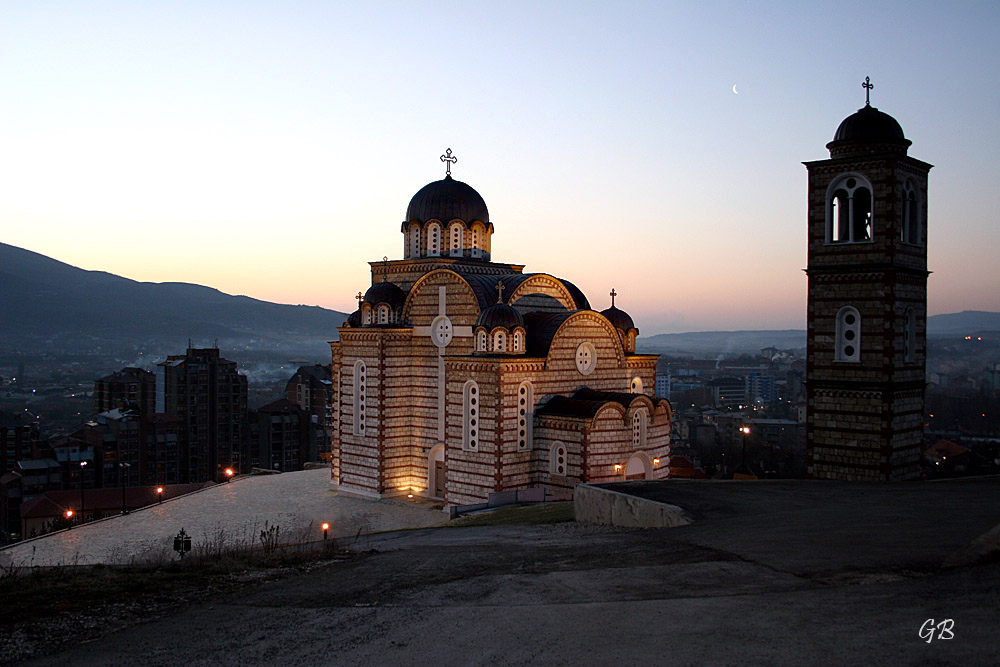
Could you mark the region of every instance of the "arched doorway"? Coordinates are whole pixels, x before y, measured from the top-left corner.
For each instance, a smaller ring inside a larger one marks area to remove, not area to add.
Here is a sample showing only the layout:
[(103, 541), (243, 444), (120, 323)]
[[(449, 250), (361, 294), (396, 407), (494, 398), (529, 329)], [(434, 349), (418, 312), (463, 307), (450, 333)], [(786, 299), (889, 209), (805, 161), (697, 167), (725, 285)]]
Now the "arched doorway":
[(438, 444), (431, 449), (428, 456), (428, 477), (427, 492), (428, 496), (438, 498), (444, 498), (446, 477), (445, 468), (444, 445)]
[(625, 479), (648, 479), (652, 478), (652, 463), (647, 455), (642, 452), (638, 452), (629, 459), (625, 469)]

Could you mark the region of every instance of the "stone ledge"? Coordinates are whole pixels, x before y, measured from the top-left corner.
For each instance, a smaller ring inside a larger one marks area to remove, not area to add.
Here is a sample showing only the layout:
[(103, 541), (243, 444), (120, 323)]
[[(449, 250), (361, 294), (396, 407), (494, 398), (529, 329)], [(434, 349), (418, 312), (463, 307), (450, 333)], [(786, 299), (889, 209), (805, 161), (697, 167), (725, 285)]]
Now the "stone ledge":
[(687, 512), (678, 506), (658, 502), (588, 484), (578, 484), (574, 490), (574, 508), (575, 518), (578, 522), (625, 527), (653, 528), (674, 527), (690, 524), (693, 520)]

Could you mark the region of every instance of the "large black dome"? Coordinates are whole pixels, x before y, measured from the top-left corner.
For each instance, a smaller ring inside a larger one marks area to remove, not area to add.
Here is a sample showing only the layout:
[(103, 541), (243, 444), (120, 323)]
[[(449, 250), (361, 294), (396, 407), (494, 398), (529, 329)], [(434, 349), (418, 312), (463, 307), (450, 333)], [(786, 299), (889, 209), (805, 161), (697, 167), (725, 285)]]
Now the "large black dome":
[(405, 222), (416, 221), (422, 223), (433, 218), (445, 223), (456, 218), (469, 223), (477, 219), (489, 225), (489, 215), (485, 201), (477, 191), (465, 183), (455, 180), (449, 175), (444, 179), (430, 183), (418, 191), (412, 198), (407, 209)]
[(833, 155), (852, 153), (861, 145), (888, 144), (898, 146), (904, 154), (911, 142), (906, 139), (900, 125), (893, 117), (870, 106), (865, 106), (842, 121), (835, 134), (833, 141), (826, 145)]

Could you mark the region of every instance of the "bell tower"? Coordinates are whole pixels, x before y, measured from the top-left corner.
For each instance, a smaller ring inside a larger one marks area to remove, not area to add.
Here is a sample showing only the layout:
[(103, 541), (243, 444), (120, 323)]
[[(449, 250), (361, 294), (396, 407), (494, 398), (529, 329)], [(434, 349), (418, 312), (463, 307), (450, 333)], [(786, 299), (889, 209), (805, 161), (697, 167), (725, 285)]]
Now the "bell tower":
[(841, 123), (828, 146), (831, 158), (807, 163), (808, 189), (807, 438), (807, 470), (811, 479), (900, 480), (918, 477), (923, 433), (926, 341), (927, 229), (927, 188), (930, 165), (906, 155), (910, 143), (896, 119), (870, 105), (871, 81), (865, 78), (866, 105)]

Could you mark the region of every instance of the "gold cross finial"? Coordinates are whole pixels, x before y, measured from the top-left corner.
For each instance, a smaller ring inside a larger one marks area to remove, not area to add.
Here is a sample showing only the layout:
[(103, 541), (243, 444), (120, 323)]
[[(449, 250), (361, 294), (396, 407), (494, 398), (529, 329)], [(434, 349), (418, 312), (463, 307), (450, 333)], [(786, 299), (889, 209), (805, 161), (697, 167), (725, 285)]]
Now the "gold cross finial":
[(865, 81), (862, 83), (862, 87), (866, 89), (866, 107), (870, 105), (870, 91), (875, 87), (870, 81), (870, 77), (867, 75)]
[(614, 307), (614, 300), (617, 295), (617, 294), (614, 288), (613, 287), (610, 293), (611, 299), (611, 306)]
[(505, 288), (501, 280), (498, 279), (496, 286), (497, 291), (498, 289), (498, 299), (497, 303), (503, 303), (502, 294)]
[(458, 158), (452, 155), (452, 149), (448, 148), (446, 151), (446, 153), (440, 156), (440, 160), (446, 163), (446, 177), (451, 177), (451, 165), (458, 162)]
[(359, 291), (355, 298), (358, 300), (358, 308), (360, 311), (363, 298), (363, 294)]

